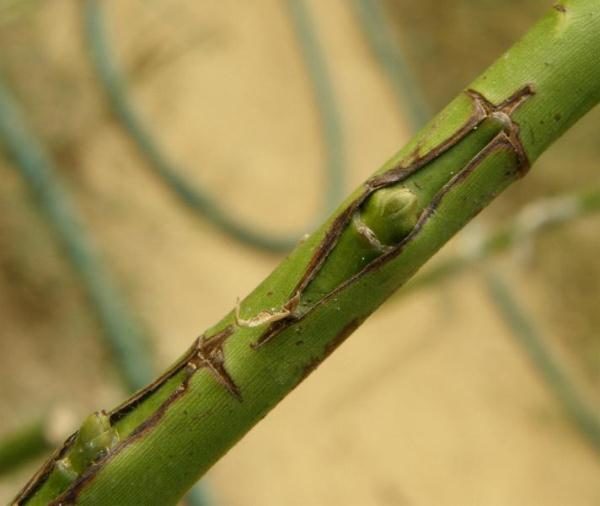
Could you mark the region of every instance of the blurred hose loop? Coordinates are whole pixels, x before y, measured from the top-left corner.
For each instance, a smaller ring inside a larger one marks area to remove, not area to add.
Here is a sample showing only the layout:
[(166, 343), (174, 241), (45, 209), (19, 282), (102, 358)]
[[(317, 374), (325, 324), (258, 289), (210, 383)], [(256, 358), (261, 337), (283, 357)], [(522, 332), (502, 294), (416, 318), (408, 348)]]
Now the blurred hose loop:
[[(182, 175), (180, 170), (165, 153), (136, 109), (129, 92), (127, 81), (116, 61), (110, 44), (101, 0), (85, 0), (84, 7), (85, 35), (90, 55), (100, 83), (108, 99), (112, 111), (145, 160), (147, 165), (189, 209), (210, 222), (226, 234), (247, 245), (260, 249), (277, 253), (290, 251), (304, 234), (299, 232), (283, 235), (274, 235), (249, 225), (230, 213), (207, 189), (194, 185)], [(315, 99), (323, 130), (325, 157), (326, 186), (322, 211), (315, 221), (315, 225), (338, 205), (344, 195), (344, 144), (340, 116), (326, 60), (304, 0), (288, 0), (289, 12), (313, 88)]]
[(484, 273), (484, 279), (488, 294), (495, 307), (511, 334), (525, 352), (539, 374), (555, 397), (561, 404), (565, 412), (573, 421), (595, 450), (600, 454), (600, 414), (586, 399), (572, 380), (570, 375), (552, 351), (534, 321), (523, 308), (508, 284), (504, 281), (498, 273), (490, 269), (486, 269)]
[(414, 132), (421, 128), (432, 116), (431, 111), (409, 64), (393, 34), (390, 25), (386, 21), (386, 14), (380, 0), (351, 0), (352, 9), (362, 29), (368, 45), (375, 59), (382, 69), (390, 84), (397, 104), (398, 110), (410, 128)]
[(5, 84), (0, 81), (0, 143), (29, 188), (41, 212), (53, 231), (73, 268), (81, 280), (84, 289), (103, 331), (102, 335), (115, 360), (115, 364), (128, 390), (136, 390), (152, 379), (152, 361), (148, 348), (148, 339), (142, 326), (134, 316), (125, 299), (105, 267), (92, 239), (88, 235), (79, 213), (73, 202), (53, 163), (34, 134), (29, 131), (19, 105)]

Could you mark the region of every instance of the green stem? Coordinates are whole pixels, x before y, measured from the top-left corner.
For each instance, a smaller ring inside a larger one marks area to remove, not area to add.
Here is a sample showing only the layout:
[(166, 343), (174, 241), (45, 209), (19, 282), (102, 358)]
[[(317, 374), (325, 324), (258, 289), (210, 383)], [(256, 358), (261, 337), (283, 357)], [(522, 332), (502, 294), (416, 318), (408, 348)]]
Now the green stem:
[(494, 271), (486, 270), (484, 277), (487, 289), (494, 305), (514, 337), (525, 351), (533, 364), (564, 409), (596, 451), (600, 452), (600, 413), (591, 407), (589, 403), (580, 393), (559, 361), (550, 350), (543, 337), (533, 321), (521, 307), (509, 287)]
[[(206, 219), (227, 234), (241, 242), (264, 250), (276, 252), (287, 252), (295, 246), (303, 233), (295, 233), (278, 236), (254, 228), (232, 216), (208, 191), (193, 184), (181, 175), (181, 170), (169, 159), (139, 115), (129, 95), (127, 82), (117, 65), (111, 51), (100, 0), (85, 0), (84, 11), (85, 37), (96, 72), (113, 112), (146, 161), (148, 166), (189, 209)], [(313, 87), (317, 109), (320, 115), (326, 152), (325, 168), (327, 177), (323, 208), (325, 214), (331, 212), (343, 196), (345, 161), (340, 116), (336, 103), (327, 65), (304, 0), (290, 0), (288, 5), (291, 18)]]
[[(600, 100), (600, 68), (596, 61), (600, 46), (600, 0), (570, 0), (557, 5), (520, 41), (457, 98), (371, 178), (358, 188), (315, 233), (302, 242), (264, 281), (221, 321), (206, 331), (172, 367), (147, 388), (103, 416), (119, 441), (99, 452), (86, 469), (75, 476), (63, 473), (82, 439), (76, 434), (22, 491), (16, 504), (175, 504), (185, 490), (279, 402), (454, 235), (512, 183), (525, 174), (530, 164), (557, 138)], [(57, 485), (60, 478), (69, 478), (67, 485)]]

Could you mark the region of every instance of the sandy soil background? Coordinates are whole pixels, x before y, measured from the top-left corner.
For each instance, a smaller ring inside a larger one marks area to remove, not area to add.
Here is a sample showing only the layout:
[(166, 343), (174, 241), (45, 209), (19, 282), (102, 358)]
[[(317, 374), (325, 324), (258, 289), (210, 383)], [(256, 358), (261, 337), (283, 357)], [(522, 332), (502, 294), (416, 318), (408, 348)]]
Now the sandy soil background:
[[(269, 505), (479, 505), (600, 505), (600, 458), (574, 428), (486, 299), (478, 272), (472, 271), (445, 284), (391, 301), (227, 455), (205, 478), (217, 506)], [(279, 231), (304, 229), (320, 203), (323, 175), (319, 125), (308, 80), (284, 4), (275, 0), (166, 1), (110, 0), (106, 2), (118, 55), (130, 74), (135, 101), (164, 146), (189, 177), (212, 189), (222, 202), (246, 220)], [(22, 1), (16, 9), (0, 1), (0, 56), (2, 69), (26, 107), (30, 122), (57, 160), (97, 244), (152, 335), (157, 364), (165, 367), (200, 333), (262, 279), (279, 259), (233, 242), (209, 224), (189, 214), (149, 171), (106, 108), (82, 44), (81, 9), (75, 0)], [(118, 402), (123, 396), (79, 285), (10, 161), (0, 157), (0, 433), (7, 432), (52, 406), (65, 406), (79, 417)], [(508, 254), (495, 265), (511, 282), (590, 397), (599, 402), (599, 313), (598, 218), (588, 218), (539, 241), (525, 263)], [(433, 109), (440, 108), (547, 8), (547, 1), (389, 1), (390, 17)], [(347, 140), (347, 189), (358, 184), (405, 142), (410, 132), (397, 111), (390, 87), (372, 57), (346, 0), (311, 1), (310, 5), (331, 67)], [(533, 174), (502, 197), (480, 221), (486, 224), (501, 222), (534, 197), (569, 191), (596, 179), (600, 149), (597, 138), (600, 113), (587, 117), (543, 158)], [(0, 480), (0, 501), (8, 501), (33, 469), (29, 468)]]

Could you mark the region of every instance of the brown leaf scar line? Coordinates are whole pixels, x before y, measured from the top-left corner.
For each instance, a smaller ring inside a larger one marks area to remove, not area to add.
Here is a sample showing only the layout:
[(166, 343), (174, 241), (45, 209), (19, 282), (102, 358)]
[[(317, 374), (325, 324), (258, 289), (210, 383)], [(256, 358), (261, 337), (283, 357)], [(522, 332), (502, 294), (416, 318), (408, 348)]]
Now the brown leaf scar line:
[[(461, 127), (446, 139), (423, 155), (415, 153), (402, 160), (398, 165), (382, 174), (375, 175), (365, 182), (363, 192), (343, 211), (335, 218), (321, 243), (316, 249), (305, 272), (291, 293), (290, 299), (284, 308), (293, 300), (299, 301), (304, 291), (321, 270), (326, 260), (337, 244), (341, 235), (362, 204), (377, 190), (403, 182), (418, 172), (462, 141), (485, 120), (491, 118), (499, 120), (503, 126), (502, 131), (472, 160), (478, 163), (469, 163), (463, 172), (463, 177), (472, 172), (483, 156), (488, 154), (500, 145), (509, 145), (516, 154), (518, 175), (522, 177), (530, 169), (530, 163), (519, 136), (519, 126), (512, 118), (512, 114), (535, 93), (534, 84), (528, 83), (499, 104), (494, 104), (481, 93), (473, 89), (467, 89), (464, 93), (472, 102), (474, 110)], [(291, 325), (303, 318), (308, 312), (298, 315), (291, 311), (286, 315), (284, 310), (277, 312), (276, 319), (271, 320), (268, 327), (253, 346), (256, 350), (263, 346)], [(405, 246), (422, 227), (424, 221), (433, 215), (438, 199), (434, 199), (436, 204), (425, 209), (421, 221), (406, 238), (379, 257), (343, 285), (353, 281), (401, 252)], [(372, 238), (367, 230), (363, 229), (362, 232), (368, 240)], [(449, 189), (444, 187), (438, 197), (443, 197)], [(462, 179), (456, 176), (451, 183), (456, 184)], [(264, 323), (270, 322), (266, 317), (260, 319)], [(336, 293), (342, 287), (338, 287), (332, 292)], [(319, 300), (314, 307), (323, 302)]]
[(191, 375), (202, 368), (206, 368), (220, 384), (226, 388), (237, 400), (242, 401), (241, 393), (239, 388), (225, 368), (225, 362), (224, 345), (226, 341), (234, 332), (234, 328), (230, 325), (220, 332), (210, 337), (200, 336), (195, 343), (195, 352), (185, 365), (185, 370)]

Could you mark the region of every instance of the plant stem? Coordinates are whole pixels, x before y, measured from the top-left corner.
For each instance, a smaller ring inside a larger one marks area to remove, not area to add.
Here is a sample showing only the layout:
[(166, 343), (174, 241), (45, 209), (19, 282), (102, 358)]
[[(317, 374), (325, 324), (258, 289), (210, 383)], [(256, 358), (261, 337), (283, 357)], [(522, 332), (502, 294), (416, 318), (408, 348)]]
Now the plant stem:
[(23, 490), (16, 504), (174, 504), (190, 486), (349, 335), (400, 286), (407, 282), (430, 257), (510, 184), (519, 179), (546, 148), (600, 100), (600, 67), (596, 62), (600, 46), (600, 0), (572, 0), (559, 3), (531, 31), (450, 104), (403, 149), (351, 195), (318, 230), (297, 247), (263, 283), (217, 324), (206, 331), (166, 373), (126, 402), (107, 413), (97, 415), (102, 430), (89, 442), (119, 439), (115, 444), (102, 447), (85, 470), (75, 475), (64, 472), (80, 444), (87, 444), (80, 434), (74, 435)]
[[(293, 233), (280, 236), (274, 235), (250, 226), (232, 215), (205, 189), (192, 183), (181, 175), (181, 171), (168, 157), (136, 110), (128, 91), (128, 85), (113, 56), (110, 46), (100, 0), (85, 0), (84, 7), (85, 37), (96, 73), (114, 114), (145, 160), (147, 165), (188, 208), (213, 224), (225, 233), (245, 244), (272, 252), (287, 252), (295, 246), (303, 233)], [(324, 146), (326, 151), (325, 169), (326, 177), (326, 188), (323, 204), (324, 217), (333, 210), (343, 196), (345, 160), (340, 115), (337, 107), (326, 61), (304, 0), (289, 0), (288, 4), (290, 16), (313, 87), (315, 100), (323, 129)]]

